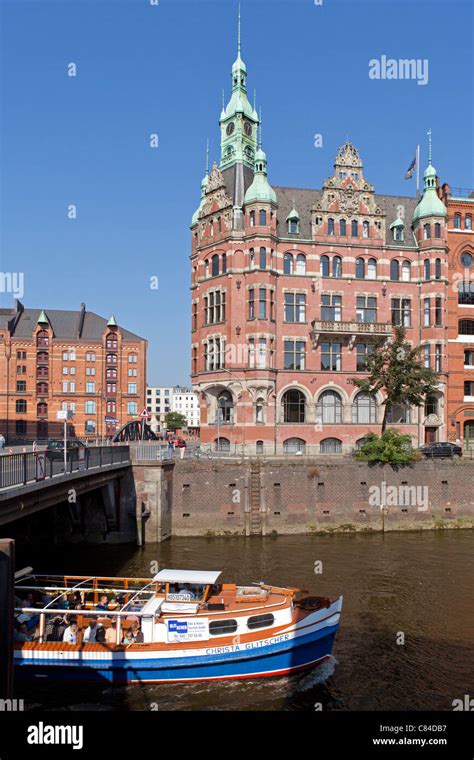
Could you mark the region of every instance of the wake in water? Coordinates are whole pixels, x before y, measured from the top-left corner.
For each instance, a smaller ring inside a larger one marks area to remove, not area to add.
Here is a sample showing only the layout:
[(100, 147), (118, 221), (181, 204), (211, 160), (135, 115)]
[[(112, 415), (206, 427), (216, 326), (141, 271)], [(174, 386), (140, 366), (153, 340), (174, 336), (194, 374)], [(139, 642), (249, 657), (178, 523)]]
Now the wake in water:
[(295, 686), (294, 691), (298, 692), (302, 691), (306, 691), (315, 687), (316, 686), (326, 682), (335, 672), (337, 662), (336, 657), (332, 656), (319, 666), (310, 671), (301, 678)]

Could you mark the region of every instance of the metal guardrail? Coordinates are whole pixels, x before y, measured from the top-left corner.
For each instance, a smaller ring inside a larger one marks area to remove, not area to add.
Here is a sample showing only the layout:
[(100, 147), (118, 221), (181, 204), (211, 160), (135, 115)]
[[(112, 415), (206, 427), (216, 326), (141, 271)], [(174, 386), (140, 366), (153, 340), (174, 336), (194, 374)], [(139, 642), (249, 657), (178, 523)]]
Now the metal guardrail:
[(25, 485), (76, 472), (92, 470), (130, 462), (130, 454), (128, 445), (119, 446), (107, 446), (87, 447), (83, 449), (71, 450), (67, 455), (67, 464), (65, 472), (63, 455), (61, 451), (50, 452), (43, 450), (33, 452), (6, 454), (0, 455), (0, 490), (15, 486)]
[(151, 442), (142, 444), (137, 443), (130, 445), (131, 457), (132, 461), (136, 462), (143, 461), (158, 461), (173, 460), (175, 452), (166, 445)]

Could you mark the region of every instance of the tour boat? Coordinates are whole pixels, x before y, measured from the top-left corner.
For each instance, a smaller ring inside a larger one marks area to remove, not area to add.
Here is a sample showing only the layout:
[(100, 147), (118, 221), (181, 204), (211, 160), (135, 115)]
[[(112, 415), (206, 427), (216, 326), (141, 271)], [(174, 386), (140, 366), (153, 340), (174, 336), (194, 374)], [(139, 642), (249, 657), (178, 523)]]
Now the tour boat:
[[(316, 666), (331, 656), (332, 644), (338, 628), (343, 596), (333, 598), (309, 596), (302, 589), (273, 586), (261, 582), (246, 586), (220, 582), (221, 571), (200, 571), (163, 569), (152, 578), (122, 578), (28, 575), (15, 582), (17, 638), (33, 638), (14, 642), (15, 677), (83, 682), (140, 683), (183, 682), (280, 676)], [(65, 643), (62, 639), (65, 618), (77, 620), (69, 631), (76, 631), (77, 643)], [(90, 636), (90, 619), (95, 617), (94, 634)], [(84, 641), (84, 637), (103, 639), (107, 641)], [(97, 635), (99, 628), (106, 630)]]

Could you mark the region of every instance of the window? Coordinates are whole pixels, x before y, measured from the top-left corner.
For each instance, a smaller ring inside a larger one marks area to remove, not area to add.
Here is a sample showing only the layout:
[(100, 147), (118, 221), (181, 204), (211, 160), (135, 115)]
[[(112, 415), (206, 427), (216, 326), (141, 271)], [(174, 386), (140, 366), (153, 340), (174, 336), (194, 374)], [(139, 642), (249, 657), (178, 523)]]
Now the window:
[(263, 401), (262, 399), (258, 399), (255, 408), (255, 418), (256, 424), (263, 424), (264, 422), (264, 410)]
[(474, 282), (468, 281), (458, 282), (458, 304), (463, 305), (474, 305)]
[(398, 241), (403, 242), (404, 238), (404, 229), (403, 225), (397, 225), (392, 228), (392, 236), (394, 241)]
[(333, 277), (337, 278), (341, 278), (342, 276), (342, 258), (339, 256), (334, 256), (332, 262), (332, 269)]
[(114, 383), (107, 383), (106, 388), (107, 394), (115, 394), (116, 392), (116, 384)]
[(429, 327), (430, 325), (430, 299), (429, 297), (424, 299), (423, 304), (423, 326), (425, 327)]
[(137, 355), (135, 354), (129, 354), (128, 357), (128, 362), (131, 363), (137, 363)]
[(317, 422), (321, 424), (340, 424), (342, 421), (342, 401), (340, 396), (337, 392), (327, 390), (320, 395), (317, 404)]
[(411, 323), (411, 300), (407, 299), (393, 298), (391, 304), (391, 313), (392, 325), (407, 327), (410, 327)]
[(431, 278), (430, 264), (430, 260), (425, 258), (424, 263), (424, 279), (426, 280), (430, 280)]
[(430, 345), (426, 343), (423, 347), (423, 359), (424, 367), (426, 368), (430, 368), (431, 366), (431, 354)]
[(333, 218), (329, 218), (328, 221), (328, 234), (329, 236), (333, 236), (334, 234), (334, 220)]
[(70, 385), (70, 393), (75, 393), (75, 382), (70, 382), (69, 387)]
[(256, 615), (248, 618), (247, 626), (250, 630), (254, 630), (260, 628), (267, 627), (273, 625), (274, 621), (274, 615), (270, 613), (265, 613), (267, 614)]
[(137, 384), (135, 383), (128, 383), (128, 394), (136, 394), (137, 392)]
[(226, 253), (223, 253), (222, 256), (222, 273), (226, 273), (227, 271), (227, 257)]
[(26, 360), (26, 351), (18, 351), (17, 350), (16, 355), (17, 360)]
[(259, 212), (259, 225), (262, 226), (266, 226), (267, 222), (267, 215), (266, 210), (262, 209)]
[(62, 353), (62, 357), (63, 361), (67, 361), (68, 359), (68, 353), (69, 352), (65, 351)]
[(264, 288), (259, 288), (259, 319), (266, 319), (266, 289)]
[(394, 259), (392, 259), (390, 263), (390, 280), (394, 281), (398, 281), (400, 279), (399, 272), (399, 264), (398, 260)]
[(218, 398), (217, 412), (220, 424), (233, 424), (234, 409), (233, 400), (231, 395), (229, 391), (223, 391)]
[(435, 300), (435, 326), (442, 326), (442, 298), (440, 297), (436, 297)]
[(217, 635), (221, 636), (233, 634), (237, 629), (237, 621), (234, 619), (229, 619), (225, 620), (217, 620), (209, 622), (209, 633), (212, 635)]
[(431, 238), (431, 226), (428, 222), (427, 224), (423, 225), (423, 239), (426, 240)]
[(331, 321), (340, 322), (342, 318), (342, 296), (334, 294), (322, 295), (321, 318), (324, 321)]
[(62, 373), (63, 375), (67, 375), (68, 373), (68, 369), (67, 367), (63, 367), (62, 369)]
[(257, 365), (257, 369), (266, 369), (266, 339), (261, 337), (258, 342)]
[(96, 354), (94, 353), (86, 353), (86, 361), (95, 362), (96, 360)]
[(438, 414), (438, 399), (433, 396), (429, 396), (425, 398), (424, 411), (425, 416), (436, 415)]
[(474, 397), (474, 381), (464, 381), (464, 396), (470, 397)]
[(440, 344), (436, 344), (435, 347), (435, 371), (437, 372), (441, 372), (442, 370), (442, 345)]
[(366, 296), (356, 296), (356, 321), (359, 323), (375, 323), (377, 318), (377, 301), (376, 297)]
[(332, 371), (341, 371), (341, 343), (337, 342), (323, 342), (321, 345), (321, 370)]
[(352, 237), (358, 237), (358, 224), (357, 220), (352, 220), (351, 223), (351, 233)]
[(284, 441), (283, 446), (284, 453), (289, 455), (294, 454), (302, 454), (305, 452), (305, 448), (306, 444), (304, 440), (294, 437), (295, 438), (290, 438)]
[(254, 369), (255, 365), (255, 342), (254, 338), (249, 338), (249, 367)]
[[(48, 414), (48, 404), (42, 401), (37, 404), (37, 417), (46, 417)], [(65, 404), (65, 409), (67, 412), (67, 404)]]
[(16, 391), (19, 392), (25, 392), (26, 390), (26, 381), (16, 381)]
[(263, 454), (264, 452), (264, 443), (262, 440), (258, 440), (257, 442), (256, 440), (256, 454)]
[(458, 330), (460, 335), (474, 335), (474, 320), (469, 320), (465, 319), (463, 320), (459, 320), (458, 326)]
[(435, 223), (434, 228), (434, 237), (436, 238), (440, 238), (441, 236), (441, 227), (440, 223)]
[(249, 218), (250, 224), (251, 227), (255, 226), (255, 211), (253, 210), (251, 211), (250, 212)]
[(360, 392), (355, 397), (352, 408), (352, 422), (355, 424), (370, 424), (376, 422), (376, 402), (374, 397), (366, 393)]
[(306, 257), (302, 254), (297, 254), (296, 259), (296, 274), (299, 275), (305, 275), (306, 273)]
[(322, 255), (320, 261), (320, 273), (322, 277), (329, 277), (329, 257), (325, 255)]
[(339, 439), (335, 438), (325, 438), (320, 443), (320, 453), (325, 454), (338, 454), (342, 453), (342, 443)]
[(411, 419), (410, 416), (410, 410), (407, 406), (400, 404), (396, 404), (392, 405), (388, 404), (386, 414), (386, 422), (389, 424), (410, 424)]
[(267, 259), (266, 254), (266, 249), (263, 247), (261, 247), (259, 253), (259, 265), (260, 269), (265, 270), (266, 268)]
[(138, 414), (138, 406), (137, 402), (128, 402), (127, 405), (127, 414), (130, 415), (134, 415)]
[(345, 219), (341, 219), (339, 223), (339, 226), (340, 236), (346, 236), (346, 221)]
[(216, 324), (225, 321), (225, 302), (226, 296), (225, 291), (210, 291), (204, 298), (204, 307), (206, 324)]
[(305, 294), (298, 293), (286, 292), (284, 295), (284, 322), (305, 322), (306, 314), (306, 299)]
[(283, 419), (284, 423), (305, 423), (306, 399), (303, 393), (298, 390), (289, 390), (284, 393), (282, 400), (283, 410)]
[(86, 382), (85, 387), (85, 389), (86, 393), (90, 394), (94, 394), (95, 392), (95, 383), (93, 382)]
[[(113, 400), (109, 400), (111, 401), (107, 401), (106, 408), (107, 408), (107, 412), (108, 414), (117, 412), (116, 411), (116, 402)], [(149, 408), (148, 411), (151, 411), (151, 408)]]
[(456, 213), (454, 215), (454, 228), (457, 229), (461, 229), (461, 215), (462, 214)]
[(223, 368), (225, 364), (225, 341), (217, 336), (216, 338), (210, 338), (205, 345), (205, 355), (204, 357), (205, 367), (207, 371), (211, 371)]
[(255, 317), (255, 308), (254, 293), (254, 289), (252, 288), (250, 289), (249, 290), (249, 319), (253, 320)]
[(95, 421), (91, 420), (87, 420), (86, 422), (85, 420), (85, 433), (88, 434), (94, 434), (96, 431), (96, 425)]
[(288, 274), (289, 275), (293, 273), (293, 258), (292, 254), (288, 253), (284, 254), (283, 266), (283, 270), (284, 274)]
[(375, 259), (371, 258), (368, 260), (367, 267), (367, 275), (368, 279), (376, 279), (377, 275), (377, 263)]
[(465, 221), (464, 225), (465, 229), (470, 230), (472, 229), (472, 218), (469, 214), (465, 216)]
[(26, 413), (27, 411), (27, 404), (26, 400), (22, 399), (18, 399), (15, 403), (15, 412), (18, 413)]
[(363, 258), (359, 257), (357, 259), (356, 257), (355, 268), (355, 277), (358, 279), (364, 279), (365, 277), (365, 262)]
[(15, 423), (15, 433), (21, 435), (22, 435), (26, 434), (27, 430), (27, 425), (26, 420), (16, 420)]
[(292, 218), (288, 219), (288, 233), (291, 234), (295, 234), (299, 233), (299, 220), (295, 218)]
[(85, 413), (88, 414), (95, 414), (96, 412), (96, 402), (94, 401), (86, 401), (85, 404)]
[(368, 238), (369, 236), (369, 222), (367, 221), (363, 221), (362, 230), (363, 232), (362, 237), (364, 238)]
[(48, 384), (44, 382), (38, 382), (36, 388), (37, 395), (46, 395), (48, 392)]
[(411, 277), (411, 266), (410, 261), (406, 260), (402, 262), (402, 281), (410, 281)]
[(209, 275), (209, 261), (206, 259), (204, 262), (205, 277), (207, 278)]
[(106, 349), (109, 350), (116, 350), (118, 347), (118, 343), (116, 335), (113, 333), (109, 333), (106, 337)]
[(367, 363), (368, 355), (373, 352), (373, 347), (371, 344), (361, 343), (356, 343), (356, 371), (366, 371), (367, 367)]
[(441, 278), (441, 259), (439, 258), (438, 257), (435, 261), (435, 279), (437, 279), (437, 280)]
[(305, 341), (284, 340), (284, 368), (294, 370), (305, 370)]
[(75, 375), (75, 367), (70, 367), (70, 375)]
[(224, 437), (220, 437), (216, 439), (215, 439), (214, 443), (215, 451), (222, 452), (230, 452), (230, 440)]
[(215, 276), (219, 275), (219, 256), (216, 254), (212, 256), (211, 261), (211, 276)]

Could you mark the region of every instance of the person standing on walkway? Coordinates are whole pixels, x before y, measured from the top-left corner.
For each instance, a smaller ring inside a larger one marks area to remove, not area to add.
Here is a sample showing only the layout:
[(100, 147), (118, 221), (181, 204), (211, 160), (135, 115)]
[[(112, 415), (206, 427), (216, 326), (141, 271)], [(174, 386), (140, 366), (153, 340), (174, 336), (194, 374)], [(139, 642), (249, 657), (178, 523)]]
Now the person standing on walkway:
[(5, 445), (5, 438), (2, 433), (1, 435), (0, 433), (0, 450), (4, 450), (3, 449)]

